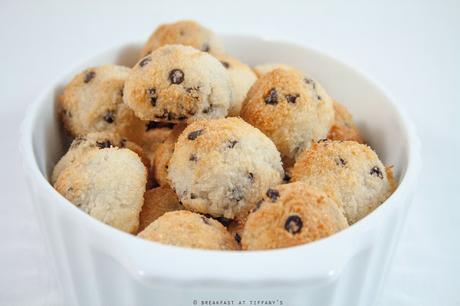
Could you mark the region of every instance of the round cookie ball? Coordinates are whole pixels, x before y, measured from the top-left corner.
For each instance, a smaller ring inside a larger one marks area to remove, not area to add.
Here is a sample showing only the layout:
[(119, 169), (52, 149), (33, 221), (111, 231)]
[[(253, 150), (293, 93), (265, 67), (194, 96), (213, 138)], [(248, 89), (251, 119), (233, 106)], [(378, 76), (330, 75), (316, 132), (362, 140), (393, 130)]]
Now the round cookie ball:
[(133, 142), (129, 141), (115, 133), (103, 132), (96, 132), (94, 133), (90, 133), (84, 136), (80, 136), (74, 139), (65, 155), (61, 158), (55, 166), (51, 178), (51, 183), (54, 184), (62, 171), (70, 165), (82, 158), (83, 155), (92, 150), (97, 149), (101, 149), (113, 147), (123, 148), (127, 148), (133, 151), (140, 156), (145, 166), (149, 167), (150, 163), (142, 148)]
[(193, 248), (209, 249), (214, 250), (237, 250), (239, 246), (223, 225), (217, 221), (202, 215), (188, 211), (183, 210), (179, 211), (167, 212), (152, 223), (146, 228), (138, 234), (139, 237), (164, 244)]
[(365, 143), (360, 133), (358, 128), (353, 121), (352, 116), (348, 111), (345, 106), (334, 100), (334, 107), (335, 115), (333, 124), (330, 130), (329, 130), (327, 138), (332, 140), (349, 141), (355, 141), (361, 143)]
[(140, 220), (139, 231), (143, 230), (149, 225), (157, 219), (167, 212), (179, 210), (183, 209), (174, 191), (168, 186), (163, 186), (151, 189), (146, 191), (144, 195), (144, 203), (140, 215)]
[(82, 136), (92, 132), (116, 132), (122, 136), (134, 141), (138, 141), (137, 134), (141, 134), (143, 127), (143, 122), (136, 117), (131, 109), (123, 103), (123, 90), (124, 84), (130, 73), (131, 69), (126, 67), (113, 65), (104, 65), (97, 67), (89, 68), (75, 76), (65, 87), (63, 93), (59, 98), (58, 107), (59, 112), (65, 127), (73, 137)]
[(312, 145), (310, 149), (303, 152), (296, 162), (292, 171), (292, 180), (305, 182), (324, 191), (342, 208), (349, 224), (353, 224), (371, 212), (390, 196), (393, 190), (392, 181), (385, 168), (375, 152), (369, 146), (350, 141), (329, 141), (325, 140)]
[(243, 249), (250, 250), (256, 250), (282, 248), (303, 244), (327, 237), (347, 227), (347, 221), (337, 204), (323, 192), (300, 182), (296, 182), (288, 184), (281, 185), (273, 189), (269, 189), (266, 194), (264, 200), (256, 210), (249, 215), (243, 231), (242, 244)]
[(147, 178), (147, 171), (137, 154), (128, 149), (106, 148), (98, 150), (93, 150), (84, 155), (81, 160), (70, 165), (61, 172), (54, 186), (57, 191), (79, 208), (91, 216), (105, 223), (123, 231), (136, 234), (139, 223), (139, 216), (144, 200), (144, 195)]
[(199, 119), (220, 118), (226, 116), (232, 99), (232, 90), (229, 76), (225, 68), (215, 57), (190, 47), (178, 45), (167, 45), (156, 50), (136, 64), (126, 82), (124, 89), (124, 102), (132, 109), (139, 118), (148, 121), (170, 122), (177, 123), (192, 119)]
[(257, 79), (256, 75), (249, 66), (246, 65), (234, 58), (228, 55), (224, 54), (214, 55), (222, 64), (227, 70), (229, 74), (230, 78), (232, 84), (233, 96), (229, 110), (229, 116), (238, 116), (240, 112), (243, 103), (249, 90), (254, 83)]
[(238, 118), (225, 118), (225, 119), (197, 121), (189, 125), (179, 137), (172, 156), (169, 162), (168, 179), (185, 207), (191, 210), (216, 217), (222, 216), (231, 219), (235, 217), (244, 216), (260, 200), (267, 189), (280, 183), (283, 177), (283, 170), (279, 153), (271, 140), (257, 129)]
[(287, 165), (292, 164), (298, 154), (310, 146), (312, 141), (325, 138), (334, 120), (334, 111), (332, 101), (320, 84), (313, 80), (305, 77), (299, 72), (295, 70), (276, 69), (260, 77), (249, 91), (241, 112), (241, 117), (249, 123), (262, 131), (274, 142)]
[(152, 166), (153, 166), (153, 175), (157, 183), (161, 186), (169, 186), (168, 176), (168, 172), (169, 162), (174, 151), (175, 145), (179, 136), (185, 128), (186, 126), (182, 124), (178, 124), (169, 135), (165, 141), (159, 145), (156, 151)]
[(258, 77), (260, 77), (267, 73), (279, 68), (287, 70), (292, 70), (296, 69), (292, 67), (284, 64), (274, 63), (264, 63), (266, 64), (261, 64), (253, 67), (253, 70), (257, 76)]
[(190, 46), (205, 52), (216, 53), (220, 53), (224, 51), (222, 45), (213, 32), (205, 27), (194, 21), (188, 20), (180, 21), (174, 23), (160, 25), (152, 34), (141, 50), (141, 57), (144, 57), (160, 47), (165, 45), (176, 44)]

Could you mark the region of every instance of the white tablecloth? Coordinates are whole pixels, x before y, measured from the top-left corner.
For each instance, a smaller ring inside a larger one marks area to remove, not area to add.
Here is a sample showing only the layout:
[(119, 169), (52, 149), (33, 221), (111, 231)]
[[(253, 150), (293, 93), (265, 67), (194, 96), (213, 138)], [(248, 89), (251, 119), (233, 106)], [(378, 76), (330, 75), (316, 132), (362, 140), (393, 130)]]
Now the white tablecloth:
[(418, 192), (391, 270), (381, 305), (460, 305), (460, 165), (460, 125), (460, 3), (456, 1), (382, 1), (372, 4), (368, 1), (314, 1), (310, 2), (282, 1), (265, 1), (250, 3), (243, 1), (220, 2), (216, 1), (131, 1), (81, 1), (77, 2), (51, 1), (11, 1), (0, 1), (0, 124), (2, 132), (0, 158), (1, 163), (0, 180), (0, 305), (55, 305), (56, 290), (31, 207), (26, 200), (26, 191), (17, 146), (19, 124), (27, 106), (49, 82), (74, 63), (112, 45), (135, 39), (145, 39), (158, 23), (185, 18), (197, 19), (218, 32), (229, 33), (242, 33), (292, 41), (322, 50), (356, 67), (374, 79), (408, 110), (416, 125), (423, 144), (424, 169)]

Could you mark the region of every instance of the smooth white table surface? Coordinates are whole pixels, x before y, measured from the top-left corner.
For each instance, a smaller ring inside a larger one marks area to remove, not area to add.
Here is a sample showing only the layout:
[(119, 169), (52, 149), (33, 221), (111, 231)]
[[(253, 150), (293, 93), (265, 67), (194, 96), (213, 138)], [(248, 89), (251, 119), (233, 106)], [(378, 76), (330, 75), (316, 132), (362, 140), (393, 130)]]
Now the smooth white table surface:
[(0, 158), (0, 305), (56, 305), (55, 287), (31, 206), (28, 201), (17, 143), (20, 123), (27, 106), (46, 85), (71, 65), (106, 48), (123, 42), (146, 38), (157, 24), (184, 18), (194, 18), (220, 33), (241, 33), (291, 41), (318, 49), (334, 56), (357, 68), (372, 78), (403, 106), (414, 120), (423, 144), (424, 167), (418, 192), (410, 213), (380, 305), (460, 305), (460, 94), (460, 1), (402, 1), (371, 3), (367, 1), (317, 1), (312, 2), (280, 1), (266, 1), (250, 3), (246, 1), (133, 1), (133, 5), (125, 1), (81, 1), (77, 3), (58, 1), (2, 1), (0, 5), (0, 125), (2, 132)]

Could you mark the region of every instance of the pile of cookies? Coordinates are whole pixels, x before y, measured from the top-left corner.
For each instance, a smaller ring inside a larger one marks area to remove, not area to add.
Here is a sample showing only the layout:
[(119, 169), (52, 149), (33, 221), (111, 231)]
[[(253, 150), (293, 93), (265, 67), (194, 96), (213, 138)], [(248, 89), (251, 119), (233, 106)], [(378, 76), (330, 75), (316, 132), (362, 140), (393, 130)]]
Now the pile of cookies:
[(310, 76), (287, 65), (269, 63), (252, 68), (228, 55), (213, 32), (193, 21), (181, 21), (158, 27), (142, 48), (139, 60), (132, 68), (114, 65), (106, 65), (85, 69), (68, 83), (58, 101), (58, 112), (65, 128), (74, 139), (67, 152), (55, 166), (51, 179), (55, 189), (76, 206), (91, 216), (105, 223), (148, 240), (179, 246), (220, 250), (254, 250), (279, 248), (303, 244), (332, 235), (365, 217), (389, 197), (395, 187), (390, 167), (385, 167), (371, 148), (365, 144), (347, 109), (329, 96), (326, 90)]

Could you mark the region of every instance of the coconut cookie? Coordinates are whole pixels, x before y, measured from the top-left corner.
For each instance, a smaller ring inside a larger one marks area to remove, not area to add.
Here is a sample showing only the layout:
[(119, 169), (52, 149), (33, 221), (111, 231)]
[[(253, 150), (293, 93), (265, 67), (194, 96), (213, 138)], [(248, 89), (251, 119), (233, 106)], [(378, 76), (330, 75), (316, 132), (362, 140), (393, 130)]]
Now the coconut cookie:
[(268, 190), (263, 201), (261, 202), (256, 210), (249, 215), (245, 225), (242, 240), (242, 249), (251, 250), (271, 249), (288, 247), (303, 244), (323, 238), (327, 237), (347, 227), (347, 221), (337, 204), (324, 193), (301, 182), (296, 182), (279, 186)]
[(165, 186), (169, 185), (168, 176), (168, 172), (169, 162), (174, 151), (175, 145), (179, 136), (185, 128), (187, 126), (180, 124), (175, 127), (164, 142), (159, 145), (156, 151), (152, 166), (153, 170), (153, 175), (157, 183), (161, 186)]
[(299, 157), (292, 171), (292, 180), (304, 182), (322, 190), (332, 198), (343, 210), (349, 224), (353, 224), (371, 212), (390, 196), (394, 189), (392, 182), (392, 176), (388, 174), (384, 166), (374, 151), (369, 146), (350, 141), (329, 141), (325, 140), (312, 145), (310, 149), (303, 152)]
[(238, 116), (240, 112), (242, 104), (246, 97), (247, 93), (251, 87), (257, 79), (256, 74), (252, 71), (250, 67), (246, 65), (234, 58), (228, 55), (224, 54), (218, 54), (220, 55), (215, 55), (217, 59), (219, 59), (222, 64), (227, 70), (229, 74), (232, 86), (233, 94), (233, 98), (230, 107), (229, 112), (229, 116)]
[(183, 209), (183, 208), (178, 199), (176, 193), (167, 186), (164, 186), (152, 189), (146, 191), (144, 195), (144, 204), (141, 211), (140, 216), (140, 220), (139, 231), (144, 230), (147, 226), (167, 212), (179, 210)]
[(168, 178), (184, 206), (191, 210), (216, 217), (234, 218), (245, 215), (263, 195), (267, 189), (280, 183), (284, 175), (279, 153), (271, 140), (257, 129), (238, 118), (226, 118), (217, 120), (203, 120), (192, 123), (180, 135), (169, 163)]
[(215, 57), (190, 47), (179, 45), (167, 45), (156, 50), (136, 64), (126, 82), (124, 89), (124, 102), (132, 109), (139, 118), (148, 121), (170, 122), (175, 123), (182, 122), (192, 119), (217, 118), (226, 117), (232, 98), (232, 89), (229, 76), (225, 68)]
[(261, 64), (253, 67), (253, 70), (257, 76), (258, 77), (260, 77), (276, 69), (280, 69), (279, 68), (287, 70), (294, 70), (296, 69), (292, 67), (284, 64), (274, 63), (264, 63), (266, 64)]
[(137, 232), (139, 221), (139, 215), (144, 201), (143, 197), (147, 180), (147, 171), (137, 154), (127, 149), (112, 148), (93, 150), (84, 155), (82, 159), (66, 167), (60, 174), (54, 186), (56, 190), (76, 206), (91, 216), (107, 224), (126, 232), (133, 233)]
[(205, 52), (216, 53), (223, 53), (223, 46), (212, 31), (194, 21), (185, 20), (183, 21), (179, 21), (175, 23), (160, 25), (152, 34), (141, 50), (141, 57), (144, 57), (160, 47), (166, 45), (176, 44), (190, 46)]
[(361, 143), (365, 143), (361, 135), (357, 126), (353, 121), (352, 116), (348, 111), (345, 106), (334, 100), (334, 107), (335, 115), (333, 124), (330, 130), (329, 130), (327, 138), (333, 140), (351, 141), (355, 141)]
[(70, 165), (79, 160), (83, 155), (92, 150), (97, 149), (101, 149), (113, 147), (123, 148), (127, 148), (133, 151), (140, 156), (145, 166), (149, 167), (150, 163), (142, 148), (136, 144), (123, 138), (116, 133), (100, 132), (96, 132), (84, 136), (80, 136), (74, 139), (65, 155), (64, 155), (54, 167), (51, 179), (51, 183), (54, 184), (62, 171)]
[(134, 141), (138, 141), (137, 135), (141, 133), (143, 128), (143, 122), (137, 118), (129, 107), (123, 103), (123, 90), (124, 84), (130, 73), (131, 69), (126, 67), (113, 65), (105, 65), (97, 67), (89, 68), (75, 76), (65, 87), (63, 93), (59, 98), (58, 107), (59, 112), (65, 127), (73, 137), (86, 135), (91, 132), (116, 132), (122, 136)]
[(149, 240), (165, 244), (185, 247), (218, 250), (237, 250), (239, 246), (223, 225), (214, 219), (195, 213), (183, 210), (181, 211), (167, 212), (152, 223), (137, 235), (140, 237)]
[(310, 146), (311, 142), (326, 137), (334, 119), (334, 112), (332, 100), (324, 90), (320, 84), (295, 70), (276, 69), (260, 77), (250, 90), (241, 110), (241, 117), (246, 121), (260, 130), (274, 142), (287, 165), (292, 164), (299, 153)]

